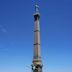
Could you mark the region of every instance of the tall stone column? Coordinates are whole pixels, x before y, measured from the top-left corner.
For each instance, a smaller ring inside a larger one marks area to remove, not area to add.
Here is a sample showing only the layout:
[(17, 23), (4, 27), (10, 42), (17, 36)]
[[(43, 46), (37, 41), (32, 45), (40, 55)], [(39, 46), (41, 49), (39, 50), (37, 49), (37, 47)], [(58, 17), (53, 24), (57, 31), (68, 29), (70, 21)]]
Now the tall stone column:
[(41, 54), (40, 50), (41, 52), (40, 47), (40, 24), (39, 26), (40, 22), (40, 19), (39, 21), (40, 17), (39, 9), (38, 5), (35, 5), (35, 9), (34, 18), (34, 52), (33, 59), (32, 64), (33, 62), (32, 67), (32, 71), (35, 72), (42, 72), (42, 65)]

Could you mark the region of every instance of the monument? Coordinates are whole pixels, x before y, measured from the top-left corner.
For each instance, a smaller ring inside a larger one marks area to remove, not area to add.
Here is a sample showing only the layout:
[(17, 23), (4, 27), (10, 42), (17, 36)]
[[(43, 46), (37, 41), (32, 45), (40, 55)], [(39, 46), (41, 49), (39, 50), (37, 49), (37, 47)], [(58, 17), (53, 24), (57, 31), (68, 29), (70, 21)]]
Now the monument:
[(40, 43), (40, 18), (39, 7), (36, 3), (35, 7), (34, 20), (34, 52), (32, 64), (32, 72), (42, 72), (42, 67), (43, 67), (41, 58), (41, 54)]

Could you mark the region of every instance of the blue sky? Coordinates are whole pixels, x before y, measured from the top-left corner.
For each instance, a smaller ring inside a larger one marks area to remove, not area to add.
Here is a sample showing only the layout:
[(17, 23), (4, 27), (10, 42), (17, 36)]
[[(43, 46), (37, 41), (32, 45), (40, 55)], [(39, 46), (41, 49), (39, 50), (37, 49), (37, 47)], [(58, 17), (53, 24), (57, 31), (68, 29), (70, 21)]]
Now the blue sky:
[[(32, 0), (0, 0), (0, 72), (30, 72), (31, 70), (31, 66), (30, 66), (32, 62), (33, 52), (33, 38), (34, 32), (33, 34), (34, 26), (34, 20), (33, 16), (34, 10), (34, 1)], [(72, 72), (72, 1), (70, 0), (43, 0), (41, 1), (39, 0), (40, 11), (41, 19), (40, 17), (40, 22), (41, 40), (41, 49), (42, 53), (43, 67), (43, 71), (46, 72)]]

